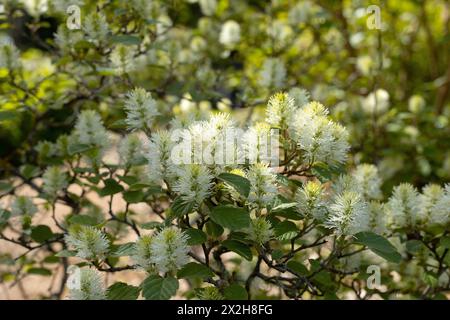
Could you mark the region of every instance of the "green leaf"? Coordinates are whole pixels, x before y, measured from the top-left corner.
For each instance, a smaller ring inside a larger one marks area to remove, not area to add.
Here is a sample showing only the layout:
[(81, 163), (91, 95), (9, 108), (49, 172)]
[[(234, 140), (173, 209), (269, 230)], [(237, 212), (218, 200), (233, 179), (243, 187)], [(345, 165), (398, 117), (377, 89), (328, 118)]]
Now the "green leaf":
[(190, 245), (190, 246), (203, 244), (207, 239), (207, 235), (201, 230), (192, 228), (184, 231), (188, 236), (189, 237), (187, 241), (188, 245)]
[(214, 274), (211, 269), (204, 265), (198, 263), (192, 262), (187, 264), (182, 268), (182, 269), (178, 271), (177, 276), (179, 278), (198, 278), (203, 279), (210, 278), (214, 276)]
[(214, 238), (218, 238), (219, 237), (223, 234), (224, 230), (220, 225), (210, 220), (211, 221), (206, 222), (205, 227), (206, 227), (206, 231), (208, 235)]
[(253, 256), (251, 250), (249, 246), (239, 241), (233, 240), (226, 240), (222, 242), (222, 245), (229, 250), (230, 250), (238, 254), (246, 259), (246, 260), (251, 261)]
[(30, 179), (38, 175), (40, 171), (38, 167), (30, 165), (25, 165), (20, 167), (20, 171), (21, 175), (27, 179)]
[(235, 174), (229, 173), (223, 173), (218, 176), (218, 180), (219, 179), (229, 184), (235, 188), (239, 193), (245, 197), (248, 197), (250, 190), (250, 184), (249, 180), (244, 177)]
[(361, 232), (355, 235), (355, 242), (366, 246), (370, 249), (375, 253), (385, 259), (391, 262), (398, 263), (400, 262), (402, 258), (400, 254), (398, 253), (396, 249), (388, 240), (381, 236), (371, 232)]
[(194, 208), (194, 203), (185, 202), (185, 201), (180, 198), (182, 197), (177, 197), (173, 202), (170, 208), (171, 208), (172, 214), (176, 217), (181, 217), (192, 212)]
[(127, 203), (139, 203), (143, 201), (144, 197), (144, 193), (141, 191), (127, 191), (123, 193), (123, 197), (124, 199)]
[(165, 300), (169, 299), (177, 293), (178, 287), (178, 280), (172, 277), (163, 278), (157, 275), (151, 275), (143, 281), (142, 285), (142, 289), (143, 295), (147, 300)]
[(69, 155), (73, 155), (86, 152), (87, 151), (89, 151), (95, 148), (95, 147), (89, 145), (83, 144), (74, 144), (70, 143), (68, 147), (68, 151)]
[(332, 179), (332, 173), (328, 165), (324, 163), (320, 162), (316, 162), (313, 166), (312, 171), (313, 174), (318, 177), (318, 179), (322, 182), (326, 182)]
[(139, 296), (141, 288), (137, 287), (121, 282), (117, 282), (110, 286), (107, 290), (107, 299), (110, 300), (136, 300)]
[(113, 257), (130, 256), (134, 254), (134, 245), (136, 245), (132, 242), (118, 245), (116, 245), (112, 252), (110, 256)]
[(114, 43), (118, 43), (126, 45), (139, 45), (141, 41), (139, 37), (130, 35), (115, 35), (111, 37), (111, 41)]
[(220, 206), (214, 207), (210, 213), (210, 218), (215, 222), (225, 228), (227, 228), (233, 231), (249, 227), (251, 220), (248, 212), (244, 209), (227, 205), (223, 206), (224, 205)]
[(152, 222), (148, 222), (141, 225), (141, 228), (148, 230), (150, 230), (162, 227), (164, 224), (159, 222), (151, 221)]
[(10, 192), (14, 188), (12, 184), (8, 182), (4, 181), (0, 181), (0, 191), (2, 194), (6, 194)]
[(305, 276), (309, 274), (308, 270), (302, 263), (292, 260), (287, 263), (287, 267), (293, 271), (299, 274)]
[(48, 226), (44, 225), (39, 225), (37, 226), (32, 228), (31, 234), (31, 238), (35, 241), (39, 243), (42, 243), (52, 238), (54, 235), (50, 228)]
[(231, 284), (230, 286), (225, 288), (224, 291), (224, 295), (227, 300), (246, 300), (248, 299), (248, 295), (246, 290), (243, 286), (236, 284)]
[(67, 250), (63, 250), (59, 252), (54, 256), (59, 257), (72, 257), (76, 256), (76, 252), (74, 251)]
[(20, 113), (9, 110), (2, 111), (4, 110), (0, 111), (0, 121), (9, 120), (11, 120), (16, 118), (20, 115), (18, 114)]
[(406, 242), (406, 248), (409, 253), (414, 254), (418, 253), (423, 246), (422, 242), (417, 240), (410, 240)]
[(86, 215), (72, 215), (74, 216), (70, 217), (68, 221), (71, 223), (76, 224), (91, 226), (93, 226), (97, 224), (97, 220), (93, 217)]
[(440, 239), (440, 246), (446, 249), (450, 249), (450, 236), (445, 236)]
[(124, 189), (116, 180), (109, 178), (104, 181), (105, 185), (105, 187), (99, 191), (99, 194), (101, 197), (113, 195), (123, 191)]
[(49, 269), (43, 268), (29, 268), (27, 272), (28, 274), (32, 274), (46, 276), (51, 276), (52, 274), (52, 273)]
[(281, 240), (289, 240), (293, 238), (298, 234), (298, 230), (296, 225), (293, 222), (286, 220), (277, 224), (274, 228), (274, 232), (276, 237)]

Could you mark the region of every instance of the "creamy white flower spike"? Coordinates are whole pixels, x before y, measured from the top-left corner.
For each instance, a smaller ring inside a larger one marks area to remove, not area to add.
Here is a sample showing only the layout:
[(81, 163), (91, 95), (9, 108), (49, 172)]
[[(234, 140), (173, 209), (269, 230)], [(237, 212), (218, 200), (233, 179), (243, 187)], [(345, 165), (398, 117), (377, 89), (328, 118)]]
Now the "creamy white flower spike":
[(278, 127), (284, 129), (288, 128), (289, 123), (291, 123), (297, 109), (294, 103), (294, 99), (290, 97), (287, 93), (278, 93), (270, 97), (267, 107), (266, 112), (266, 119), (267, 123), (274, 127)]
[(62, 190), (68, 186), (67, 175), (60, 167), (54, 166), (47, 168), (43, 175), (43, 188), (44, 192), (52, 198), (56, 198), (61, 190)]
[(270, 240), (273, 236), (274, 235), (272, 227), (270, 222), (263, 217), (257, 217), (251, 221), (249, 228), (245, 230), (245, 233), (247, 233), (249, 239), (260, 245), (264, 244), (265, 243)]
[(69, 277), (67, 285), (69, 288), (69, 300), (106, 300), (106, 293), (101, 275), (93, 269), (87, 268), (82, 268), (75, 272), (72, 276), (75, 277), (71, 283), (72, 279)]
[(359, 232), (368, 230), (369, 224), (369, 212), (367, 204), (359, 194), (351, 191), (347, 191), (342, 194), (336, 196), (333, 203), (329, 208), (329, 214), (326, 219), (325, 224), (327, 227), (335, 229), (336, 233), (339, 235), (353, 235)]
[(381, 188), (382, 181), (378, 173), (378, 169), (376, 166), (369, 164), (362, 164), (357, 166), (355, 170), (351, 173), (354, 180), (353, 184), (359, 193), (363, 194), (366, 199), (379, 199), (382, 197)]
[(127, 167), (134, 165), (142, 164), (142, 160), (144, 159), (143, 148), (142, 142), (137, 134), (133, 133), (126, 136), (121, 140), (118, 149), (121, 164)]
[(346, 159), (349, 148), (348, 139), (348, 132), (340, 125), (332, 121), (327, 117), (328, 111), (323, 105), (317, 102), (311, 102), (304, 106), (297, 112), (290, 126), (290, 135), (297, 143), (299, 149), (303, 151), (303, 158), (309, 163), (319, 161), (331, 164), (343, 163)]
[(152, 252), (151, 247), (153, 239), (153, 236), (148, 235), (144, 235), (138, 239), (134, 246), (134, 253), (132, 256), (133, 261), (135, 262), (137, 266), (147, 271), (151, 270), (153, 269), (152, 256)]
[(6, 68), (10, 70), (13, 70), (19, 68), (21, 64), (20, 61), (20, 53), (19, 51), (14, 44), (10, 43), (5, 43), (7, 44), (0, 44), (0, 68)]
[(217, 0), (199, 0), (199, 2), (200, 8), (203, 14), (207, 16), (212, 16), (216, 12), (217, 6)]
[(259, 81), (261, 86), (268, 88), (274, 89), (278, 89), (283, 87), (285, 83), (287, 71), (285, 66), (281, 60), (276, 58), (267, 58), (264, 63), (260, 72), (260, 76)]
[(422, 193), (419, 197), (420, 206), (419, 215), (420, 222), (424, 225), (428, 225), (431, 221), (432, 215), (434, 210), (437, 203), (442, 197), (444, 195), (444, 191), (442, 187), (436, 184), (428, 184), (423, 188)]
[(171, 176), (168, 170), (174, 166), (171, 159), (171, 154), (174, 143), (171, 138), (171, 134), (167, 131), (162, 130), (153, 133), (149, 142), (148, 147), (148, 151), (146, 155), (148, 160), (148, 175), (151, 181), (160, 183), (164, 180), (168, 180)]
[(380, 235), (386, 234), (387, 230), (387, 219), (384, 204), (378, 201), (371, 201), (368, 203), (369, 213), (369, 230)]
[(118, 45), (112, 52), (110, 58), (112, 68), (116, 69), (116, 73), (120, 75), (131, 72), (131, 71), (135, 70), (135, 52), (131, 46), (122, 45)]
[(98, 44), (106, 40), (108, 36), (109, 32), (109, 26), (107, 21), (105, 15), (95, 12), (87, 16), (83, 21), (82, 26), (84, 31), (87, 35), (90, 40), (95, 42)]
[(151, 257), (150, 261), (154, 264), (157, 270), (162, 273), (170, 271), (176, 271), (188, 263), (189, 259), (188, 253), (189, 249), (187, 243), (188, 236), (180, 230), (175, 228), (165, 228), (156, 234), (152, 240), (150, 245)]
[(376, 91), (369, 94), (366, 98), (362, 99), (362, 107), (365, 112), (369, 114), (380, 114), (384, 113), (388, 110), (389, 106), (389, 94), (386, 90), (382, 89), (377, 89)]
[(386, 205), (386, 209), (390, 220), (389, 225), (393, 228), (405, 228), (414, 229), (420, 222), (420, 213), (419, 215), (420, 206), (419, 193), (413, 186), (407, 183), (403, 183), (395, 187), (391, 197)]
[(83, 40), (83, 33), (80, 31), (72, 30), (68, 29), (66, 25), (60, 25), (58, 28), (57, 32), (55, 35), (55, 42), (59, 49), (65, 53), (67, 53), (74, 49), (75, 44), (80, 41)]
[(273, 202), (277, 194), (277, 189), (276, 176), (272, 169), (266, 164), (258, 163), (257, 164), (250, 166), (246, 174), (251, 186), (249, 194), (247, 200), (251, 205), (259, 208), (263, 208), (269, 204)]
[(268, 123), (262, 122), (258, 122), (247, 130), (243, 135), (242, 142), (242, 151), (238, 158), (240, 162), (238, 163), (245, 163), (241, 160), (247, 160), (250, 164), (261, 163), (269, 164), (272, 166), (277, 166), (279, 162), (279, 130), (271, 127)]
[(76, 256), (85, 259), (89, 260), (98, 259), (104, 259), (109, 251), (109, 242), (105, 234), (96, 228), (91, 226), (74, 226), (65, 237), (65, 242), (76, 251)]
[(150, 93), (145, 91), (145, 89), (141, 88), (136, 88), (127, 94), (127, 98), (125, 102), (126, 117), (125, 121), (127, 125), (129, 130), (148, 130), (151, 128), (156, 116), (159, 114), (156, 102), (152, 97)]
[(38, 210), (36, 206), (34, 204), (31, 198), (23, 196), (18, 196), (14, 201), (11, 206), (11, 215), (14, 216), (31, 216), (35, 214)]
[(324, 189), (320, 181), (308, 181), (303, 187), (299, 189), (296, 196), (297, 204), (297, 210), (301, 215), (309, 218), (313, 218), (321, 220), (325, 219), (326, 213), (327, 202), (325, 199)]
[(213, 177), (209, 170), (202, 165), (193, 164), (189, 165), (184, 165), (173, 168), (174, 172), (177, 177), (177, 181), (173, 186), (173, 190), (178, 193), (184, 202), (194, 204), (198, 206), (211, 194), (213, 185), (212, 181)]
[(433, 206), (430, 217), (430, 223), (439, 225), (446, 226), (450, 223), (450, 184), (446, 184), (445, 188), (443, 193)]
[(99, 114), (93, 110), (85, 110), (80, 113), (69, 143), (76, 143), (95, 148), (88, 153), (88, 159), (94, 164), (98, 164), (100, 161), (110, 142), (108, 134), (103, 124), (103, 122)]
[(298, 87), (294, 87), (290, 89), (288, 93), (289, 97), (293, 99), (294, 100), (294, 104), (298, 107), (302, 107), (309, 103), (310, 101), (310, 95), (308, 91), (304, 89)]
[(232, 20), (227, 20), (222, 26), (222, 27), (219, 38), (219, 42), (226, 46), (231, 47), (232, 47), (239, 43), (241, 36), (241, 31), (240, 26), (237, 22)]

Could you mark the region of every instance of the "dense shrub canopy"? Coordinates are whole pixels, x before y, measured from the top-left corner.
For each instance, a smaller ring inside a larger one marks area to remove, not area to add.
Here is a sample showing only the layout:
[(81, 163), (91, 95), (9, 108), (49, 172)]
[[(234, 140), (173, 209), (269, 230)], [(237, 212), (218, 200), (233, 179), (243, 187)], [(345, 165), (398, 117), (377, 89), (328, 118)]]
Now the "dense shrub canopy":
[(444, 299), (450, 294), (450, 118), (449, 7), (445, 1), (419, 1), (379, 2), (380, 22), (375, 19), (367, 1), (212, 0), (132, 1), (30, 1), (6, 0), (0, 20), (0, 282), (9, 288), (20, 287), (27, 298), (27, 279), (34, 276), (49, 279), (49, 285), (31, 297), (85, 299), (168, 299), (173, 297), (193, 299), (255, 299), (259, 298), (328, 299), (411, 298)]

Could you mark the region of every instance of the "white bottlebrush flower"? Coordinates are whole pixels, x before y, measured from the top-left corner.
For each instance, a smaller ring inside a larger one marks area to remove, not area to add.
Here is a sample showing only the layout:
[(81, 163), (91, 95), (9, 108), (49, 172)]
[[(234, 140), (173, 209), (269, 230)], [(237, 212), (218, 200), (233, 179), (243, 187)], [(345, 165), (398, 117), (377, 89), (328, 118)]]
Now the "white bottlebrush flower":
[(382, 89), (378, 89), (374, 92), (370, 93), (367, 97), (363, 98), (362, 103), (362, 107), (365, 112), (369, 114), (381, 114), (387, 111), (389, 107), (389, 94), (386, 90)]
[(376, 166), (369, 164), (361, 164), (356, 167), (352, 174), (354, 184), (358, 189), (357, 191), (361, 193), (368, 199), (379, 199), (382, 197), (381, 188), (382, 181), (378, 173), (378, 169)]
[(66, 25), (60, 25), (58, 28), (57, 32), (55, 35), (55, 42), (59, 49), (65, 53), (70, 51), (74, 48), (75, 44), (83, 39), (83, 35), (82, 32), (74, 30), (69, 30)]
[(219, 289), (213, 286), (209, 286), (199, 289), (197, 295), (199, 300), (223, 300), (225, 299), (221, 293), (220, 293)]
[(134, 50), (129, 46), (122, 45), (118, 45), (112, 52), (110, 58), (112, 67), (116, 70), (117, 74), (123, 74), (131, 72), (135, 69), (135, 65), (134, 61), (135, 59), (134, 54)]
[(290, 98), (294, 99), (294, 103), (296, 107), (302, 107), (310, 102), (310, 95), (308, 91), (304, 89), (296, 87), (294, 87), (290, 89), (288, 93)]
[(427, 225), (430, 221), (434, 210), (434, 207), (444, 194), (444, 191), (442, 187), (436, 184), (428, 184), (423, 188), (422, 193), (419, 197), (420, 206), (419, 213), (419, 217), (420, 221), (423, 225)]
[(412, 95), (408, 101), (408, 108), (410, 112), (418, 114), (419, 113), (424, 109), (426, 105), (426, 101), (425, 100), (422, 96), (418, 95)]
[(276, 58), (267, 58), (264, 63), (260, 72), (260, 76), (259, 81), (260, 85), (267, 88), (277, 89), (283, 87), (285, 83), (287, 73), (286, 68), (281, 60)]
[(166, 228), (157, 233), (152, 240), (150, 247), (151, 253), (152, 251), (151, 261), (159, 272), (164, 273), (170, 271), (176, 271), (188, 263), (189, 259), (188, 253), (189, 249), (187, 244), (188, 236), (180, 230), (172, 227), (173, 228)]
[(20, 67), (20, 53), (18, 49), (11, 43), (6, 43), (4, 44), (0, 44), (0, 68), (8, 68), (6, 69), (12, 70), (16, 69)]
[(296, 197), (297, 203), (297, 209), (300, 214), (306, 217), (322, 220), (326, 217), (326, 209), (327, 203), (325, 200), (324, 189), (320, 181), (308, 181), (302, 188), (298, 190)]
[(156, 116), (159, 114), (156, 102), (152, 97), (150, 93), (145, 91), (145, 89), (141, 88), (136, 88), (127, 94), (127, 98), (125, 102), (125, 109), (127, 117), (125, 121), (127, 125), (130, 130), (147, 130), (151, 128)]
[(430, 222), (432, 224), (436, 224), (445, 226), (450, 223), (450, 184), (446, 184), (444, 191), (440, 198), (436, 202), (431, 211)]
[(177, 177), (176, 183), (173, 186), (173, 190), (178, 193), (183, 201), (187, 203), (192, 203), (196, 205), (199, 205), (211, 194), (213, 185), (212, 181), (213, 177), (208, 169), (201, 165), (194, 164), (183, 165), (173, 169)]
[(386, 233), (387, 229), (386, 222), (387, 224), (386, 214), (385, 207), (384, 209), (384, 204), (379, 202), (380, 201), (372, 201), (368, 203), (369, 211), (369, 230), (380, 235), (382, 235)]
[(67, 285), (69, 288), (69, 300), (106, 300), (106, 294), (102, 277), (98, 272), (93, 269), (88, 268), (76, 269), (75, 267), (75, 271), (68, 279)]
[(173, 166), (171, 159), (171, 155), (172, 149), (174, 144), (171, 138), (170, 132), (166, 131), (158, 131), (153, 133), (149, 142), (148, 147), (148, 152), (146, 156), (148, 160), (148, 175), (151, 181), (157, 182), (161, 182), (169, 177), (168, 173), (169, 169)]
[(228, 47), (232, 47), (239, 43), (241, 36), (241, 31), (240, 26), (237, 22), (232, 20), (227, 20), (222, 26), (219, 38), (219, 42), (224, 45)]
[(247, 233), (249, 239), (260, 245), (264, 244), (272, 238), (274, 233), (273, 232), (272, 227), (270, 222), (263, 217), (256, 217), (258, 218), (252, 220), (249, 227), (245, 231), (245, 233)]
[(203, 14), (207, 16), (212, 16), (216, 12), (217, 6), (217, 0), (199, 0), (199, 2), (200, 8)]
[(107, 21), (105, 15), (95, 12), (87, 16), (82, 24), (84, 32), (86, 33), (90, 40), (100, 43), (106, 40), (108, 36), (109, 32), (109, 26)]
[(59, 192), (68, 186), (67, 176), (65, 172), (63, 172), (61, 168), (54, 166), (47, 168), (43, 175), (43, 189), (45, 193), (53, 198), (57, 197)]
[(35, 214), (38, 210), (36, 206), (34, 204), (31, 198), (23, 196), (18, 196), (14, 201), (11, 206), (11, 215), (14, 216), (31, 216)]
[(297, 109), (292, 98), (286, 93), (278, 93), (270, 97), (267, 107), (266, 112), (266, 120), (270, 125), (274, 127), (278, 127), (282, 129), (287, 129), (288, 125), (292, 120)]
[(73, 248), (76, 252), (76, 256), (81, 258), (90, 260), (99, 259), (104, 259), (109, 251), (109, 242), (105, 234), (98, 229), (94, 227), (90, 226), (74, 226), (65, 237), (65, 241), (68, 246)]
[(297, 143), (299, 149), (303, 151), (303, 156), (306, 162), (311, 163), (315, 161), (319, 161), (332, 164), (339, 163), (343, 163), (346, 159), (349, 146), (348, 141), (348, 134), (345, 128), (334, 122), (328, 118), (328, 110), (320, 103), (313, 101), (304, 106), (297, 112), (290, 126), (290, 135)]
[(390, 222), (389, 223), (392, 228), (413, 228), (420, 223), (420, 216), (419, 212), (420, 208), (419, 192), (411, 185), (406, 182), (395, 187), (391, 196), (386, 206), (386, 209), (389, 215)]
[(103, 124), (103, 122), (100, 116), (96, 111), (92, 110), (85, 110), (80, 113), (75, 128), (74, 134), (76, 139), (78, 143), (94, 147), (106, 148), (109, 144), (109, 139), (108, 134)]
[(246, 174), (251, 186), (247, 201), (251, 204), (257, 207), (261, 208), (273, 202), (277, 194), (277, 189), (276, 176), (272, 169), (265, 164), (259, 163), (250, 166)]
[(342, 194), (336, 196), (333, 203), (329, 208), (329, 214), (326, 219), (325, 224), (327, 227), (335, 229), (338, 235), (353, 235), (359, 232), (368, 230), (369, 224), (369, 213), (367, 204), (359, 194), (351, 191), (347, 191)]
[(265, 163), (275, 165), (279, 162), (279, 130), (272, 128), (267, 122), (258, 122), (247, 130), (242, 137), (242, 148), (243, 154), (239, 155), (240, 159), (246, 158), (250, 164), (259, 163)]
[(141, 164), (143, 159), (143, 146), (141, 140), (137, 134), (129, 134), (121, 140), (119, 145), (118, 150), (120, 157), (120, 161), (125, 167), (129, 167), (129, 166)]
[(153, 237), (149, 235), (141, 236), (137, 241), (134, 246), (134, 253), (132, 256), (133, 261), (135, 262), (137, 266), (145, 270), (151, 270), (153, 266), (152, 261), (152, 252), (151, 248)]

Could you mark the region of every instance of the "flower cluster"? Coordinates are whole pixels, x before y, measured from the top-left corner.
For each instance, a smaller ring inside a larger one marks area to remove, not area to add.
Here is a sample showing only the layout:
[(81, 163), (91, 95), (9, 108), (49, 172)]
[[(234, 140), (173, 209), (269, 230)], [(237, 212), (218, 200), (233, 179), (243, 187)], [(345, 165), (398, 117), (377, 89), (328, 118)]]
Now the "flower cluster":
[(104, 233), (94, 227), (90, 226), (74, 226), (65, 237), (65, 242), (76, 251), (76, 256), (85, 259), (91, 260), (100, 259), (100, 260), (105, 258), (109, 250), (109, 241)]
[(155, 269), (157, 272), (164, 273), (171, 271), (176, 271), (185, 265), (189, 259), (188, 253), (189, 249), (187, 245), (187, 235), (178, 229), (174, 228), (166, 228), (151, 236), (143, 236), (136, 242), (133, 258), (138, 266), (148, 271)]
[(45, 193), (53, 199), (57, 197), (60, 191), (67, 187), (68, 183), (66, 174), (61, 168), (56, 166), (52, 166), (47, 168), (43, 175), (43, 189)]
[(141, 88), (136, 88), (127, 94), (127, 98), (125, 102), (125, 109), (127, 117), (126, 117), (125, 121), (127, 125), (130, 130), (150, 130), (150, 129), (155, 118), (159, 113), (157, 109), (156, 101), (152, 97), (150, 93), (145, 91), (145, 89)]
[(83, 268), (81, 269), (76, 269), (70, 277), (69, 277), (67, 285), (69, 288), (69, 298), (72, 300), (106, 300), (106, 294), (103, 283), (103, 280), (99, 273), (93, 269), (87, 268)]

